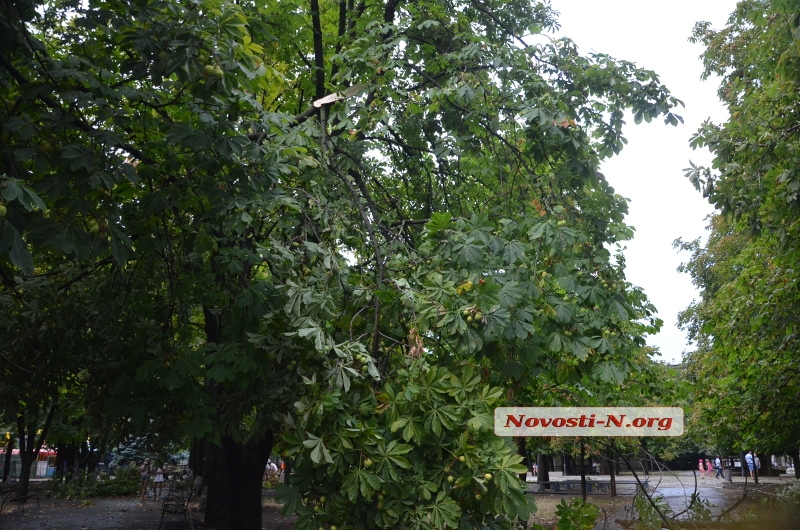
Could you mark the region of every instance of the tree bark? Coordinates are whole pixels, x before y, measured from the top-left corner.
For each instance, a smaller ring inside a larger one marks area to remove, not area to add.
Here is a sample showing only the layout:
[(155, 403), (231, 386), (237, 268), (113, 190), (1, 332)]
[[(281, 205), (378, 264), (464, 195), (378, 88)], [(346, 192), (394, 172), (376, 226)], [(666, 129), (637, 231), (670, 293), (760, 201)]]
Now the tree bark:
[(608, 457), (606, 461), (607, 467), (609, 471), (610, 481), (610, 494), (613, 498), (617, 496), (616, 481), (614, 465), (616, 458), (616, 452), (613, 445), (609, 452)]
[(270, 431), (257, 442), (250, 444), (237, 443), (228, 436), (222, 437), (221, 444), (208, 447), (206, 457), (210, 458), (209, 475), (204, 477), (204, 481), (209, 486), (204, 525), (219, 530), (262, 530), (262, 517), (261, 494), (263, 473), (273, 446), (273, 435)]
[(69, 481), (72, 477), (75, 466), (77, 451), (77, 447), (69, 442), (65, 442), (57, 445), (56, 468), (56, 472), (61, 479), (65, 482)]
[(13, 449), (15, 444), (15, 440), (14, 436), (10, 436), (7, 444), (6, 448), (2, 478), (3, 483), (7, 482), (10, 471)]
[(43, 444), (56, 410), (56, 403), (51, 403), (49, 409), (48, 414), (38, 439), (36, 438), (38, 414), (35, 414), (32, 421), (26, 426), (24, 417), (18, 414), (17, 419), (18, 434), (20, 443), (20, 455), (21, 465), (19, 481), (17, 487), (17, 494), (25, 497), (28, 493), (31, 467), (37, 459), (40, 450)]
[(795, 476), (796, 479), (800, 479), (800, 459), (798, 459), (798, 458), (800, 451), (795, 450), (795, 456), (792, 460)]
[(293, 463), (291, 459), (284, 459), (284, 475), (283, 480), (284, 484), (289, 485), (292, 469)]
[(587, 496), (586, 485), (585, 462), (585, 447), (583, 441), (581, 441), (580, 446), (580, 465), (581, 487), (581, 492), (582, 500), (586, 503)]
[[(517, 443), (518, 453), (523, 459), (523, 463), (529, 472), (531, 469), (531, 464), (527, 453), (526, 446), (526, 440), (523, 436), (516, 439)], [(527, 471), (524, 473), (520, 473), (519, 477), (524, 483), (527, 479)]]
[(537, 458), (538, 466), (537, 483), (545, 483), (545, 489), (550, 489), (549, 466), (549, 459), (546, 454), (540, 453)]

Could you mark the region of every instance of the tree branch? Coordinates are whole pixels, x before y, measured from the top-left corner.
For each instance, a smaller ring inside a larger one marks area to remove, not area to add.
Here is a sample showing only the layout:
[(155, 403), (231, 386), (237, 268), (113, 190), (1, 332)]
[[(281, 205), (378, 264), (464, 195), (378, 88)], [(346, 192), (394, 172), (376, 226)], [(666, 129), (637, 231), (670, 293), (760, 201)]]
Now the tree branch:
[[(365, 225), (375, 257), (377, 269), (377, 287), (382, 284), (384, 276), (384, 268), (379, 245), (373, 225), (362, 203), (358, 191), (349, 178), (333, 165), (329, 168), (344, 182), (348, 188)], [(376, 296), (374, 296), (375, 304), (373, 319), (373, 323), (372, 358), (377, 357), (380, 343), (379, 323), (380, 321), (380, 299)]]
[[(39, 93), (35, 97), (51, 109), (60, 111), (74, 119), (74, 126), (78, 129), (88, 134), (93, 134), (98, 131), (85, 122), (81, 117), (77, 116), (73, 113), (68, 112), (55, 100), (48, 96)], [(15, 80), (21, 86), (31, 84), (7, 59), (4, 55), (0, 53), (0, 66), (3, 66)], [(125, 142), (118, 142), (114, 146), (122, 149), (137, 159), (148, 164), (155, 164), (154, 160), (148, 157), (140, 150)]]
[(324, 59), (324, 54), (320, 15), (319, 0), (310, 0), (312, 22), (314, 55), (316, 87), (316, 95), (315, 99), (322, 99), (325, 95), (325, 91), (324, 84), (325, 80)]

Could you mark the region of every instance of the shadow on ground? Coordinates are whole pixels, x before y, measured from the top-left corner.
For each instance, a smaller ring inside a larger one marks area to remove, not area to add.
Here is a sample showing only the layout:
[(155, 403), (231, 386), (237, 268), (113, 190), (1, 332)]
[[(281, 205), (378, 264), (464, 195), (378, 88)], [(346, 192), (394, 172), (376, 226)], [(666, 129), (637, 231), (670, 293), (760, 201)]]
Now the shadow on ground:
[[(161, 502), (151, 500), (141, 501), (136, 497), (125, 498), (96, 498), (88, 501), (80, 500), (44, 499), (37, 508), (36, 501), (24, 506), (6, 507), (0, 515), (0, 530), (108, 530), (119, 529), (158, 530), (161, 517)], [(271, 500), (265, 498), (262, 515), (263, 521), (262, 527), (266, 530), (289, 530), (293, 528), (294, 518), (285, 518), (281, 515), (279, 507)], [(181, 516), (167, 515), (164, 519), (162, 530), (175, 530), (189, 528)], [(194, 527), (198, 530), (203, 530), (201, 514), (195, 513), (193, 519)]]

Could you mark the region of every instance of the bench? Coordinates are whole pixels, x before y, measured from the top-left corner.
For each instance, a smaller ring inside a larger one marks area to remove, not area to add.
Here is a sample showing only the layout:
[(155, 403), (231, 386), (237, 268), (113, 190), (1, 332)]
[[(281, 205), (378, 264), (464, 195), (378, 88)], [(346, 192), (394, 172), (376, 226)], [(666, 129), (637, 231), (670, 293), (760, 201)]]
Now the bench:
[[(604, 480), (602, 481), (593, 481), (594, 484), (596, 484), (598, 492), (610, 492), (610, 480)], [(614, 482), (617, 486), (621, 486), (632, 485), (635, 489), (639, 487), (639, 483), (635, 481), (622, 481), (618, 480)], [(642, 486), (646, 489), (650, 488), (649, 487), (649, 479), (642, 479), (641, 482)]]
[[(581, 480), (567, 479), (569, 480), (543, 482), (533, 483), (539, 485), (539, 488), (534, 490), (534, 492), (545, 492), (545, 485), (550, 485), (550, 492), (565, 492), (575, 490), (581, 491)], [(601, 493), (610, 492), (610, 480), (606, 480), (586, 479), (586, 489), (587, 493), (592, 493), (594, 489), (596, 493)], [(616, 486), (625, 485), (631, 485), (638, 487), (637, 481), (629, 481), (615, 480)], [(648, 479), (643, 479), (641, 484), (646, 488), (650, 487)]]
[(199, 490), (203, 478), (199, 476), (194, 478), (193, 482), (188, 491), (170, 488), (162, 503), (162, 510), (159, 530), (162, 528), (165, 515), (179, 515), (183, 516), (185, 523), (190, 529), (194, 529), (194, 522), (191, 516), (189, 504), (192, 500), (194, 496), (199, 496)]
[(40, 497), (38, 492), (30, 492), (25, 495), (17, 495), (18, 484), (15, 480), (14, 482), (9, 482), (1, 486), (0, 487), (0, 495), (1, 499), (0, 504), (0, 513), (1, 513), (6, 504), (15, 503), (22, 508), (23, 514), (24, 512), (25, 505), (29, 500), (36, 499), (38, 508), (40, 505)]

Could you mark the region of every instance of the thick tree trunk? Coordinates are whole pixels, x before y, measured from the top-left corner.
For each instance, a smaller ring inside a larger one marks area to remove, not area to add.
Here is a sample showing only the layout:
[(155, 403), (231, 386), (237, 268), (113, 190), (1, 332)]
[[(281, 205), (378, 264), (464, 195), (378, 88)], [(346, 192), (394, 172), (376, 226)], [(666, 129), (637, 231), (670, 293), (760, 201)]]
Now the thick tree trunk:
[(795, 476), (796, 479), (800, 479), (800, 459), (798, 459), (798, 453), (800, 453), (800, 451), (795, 450), (795, 454), (793, 460), (792, 458), (792, 463), (794, 468)]
[(205, 450), (206, 444), (203, 442), (198, 440), (194, 440), (191, 445), (188, 463), (188, 468), (192, 471), (195, 476), (203, 476), (205, 457)]
[(537, 458), (538, 468), (537, 483), (548, 483), (545, 485), (545, 489), (550, 489), (549, 480), (550, 482), (549, 471), (549, 460), (548, 455), (540, 453)]
[(31, 467), (36, 458), (36, 454), (33, 450), (33, 438), (32, 429), (28, 429), (28, 434), (26, 437), (26, 430), (22, 418), (18, 416), (18, 436), (20, 444), (19, 457), (20, 455), (20, 473), (17, 486), (17, 495), (24, 496), (28, 494), (30, 474)]
[(65, 482), (69, 481), (72, 477), (75, 466), (77, 451), (77, 447), (70, 443), (62, 443), (57, 446), (56, 466), (58, 475)]
[(38, 426), (35, 421), (38, 419), (38, 414), (32, 415), (33, 421), (26, 426), (25, 419), (21, 416), (17, 417), (18, 434), (20, 443), (20, 451), (21, 467), (19, 480), (17, 488), (17, 495), (24, 496), (28, 494), (29, 483), (31, 467), (37, 459), (55, 413), (56, 405), (51, 403), (48, 414), (37, 441), (36, 434)]
[(207, 449), (206, 460), (210, 459), (209, 472), (203, 481), (209, 486), (204, 525), (214, 527), (218, 530), (262, 530), (262, 517), (261, 494), (263, 473), (273, 446), (273, 434), (269, 432), (257, 443), (245, 445), (238, 443), (226, 436), (220, 446), (211, 446)]

